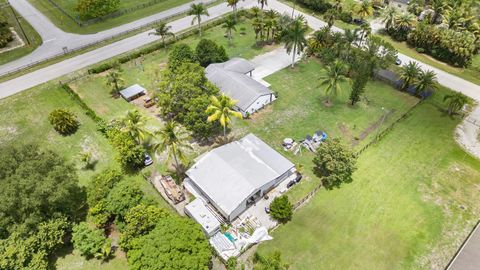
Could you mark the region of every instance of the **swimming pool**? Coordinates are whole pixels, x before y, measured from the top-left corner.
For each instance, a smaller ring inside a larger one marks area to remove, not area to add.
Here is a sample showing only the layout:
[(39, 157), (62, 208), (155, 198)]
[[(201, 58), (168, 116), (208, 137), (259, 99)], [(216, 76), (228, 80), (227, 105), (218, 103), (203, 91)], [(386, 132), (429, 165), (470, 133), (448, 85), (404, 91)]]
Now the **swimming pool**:
[(229, 233), (227, 232), (223, 234), (233, 243), (235, 242), (235, 238)]

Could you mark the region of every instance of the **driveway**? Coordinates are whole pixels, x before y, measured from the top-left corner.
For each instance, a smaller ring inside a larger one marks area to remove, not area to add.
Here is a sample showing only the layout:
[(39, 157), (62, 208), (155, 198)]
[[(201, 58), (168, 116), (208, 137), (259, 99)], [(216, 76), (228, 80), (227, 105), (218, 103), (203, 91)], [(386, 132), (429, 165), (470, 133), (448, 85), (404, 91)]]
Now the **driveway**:
[(10, 3), (35, 29), (39, 34), (43, 40), (43, 44), (30, 54), (24, 57), (0, 66), (0, 75), (4, 74), (9, 72), (26, 66), (32, 63), (63, 53), (65, 48), (72, 50), (103, 40), (130, 30), (138, 28), (156, 21), (164, 19), (177, 14), (186, 12), (190, 7), (191, 3), (209, 3), (213, 0), (196, 0), (150, 16), (126, 24), (93, 34), (82, 35), (69, 33), (65, 32), (52, 23), (50, 20), (26, 0), (15, 0)]

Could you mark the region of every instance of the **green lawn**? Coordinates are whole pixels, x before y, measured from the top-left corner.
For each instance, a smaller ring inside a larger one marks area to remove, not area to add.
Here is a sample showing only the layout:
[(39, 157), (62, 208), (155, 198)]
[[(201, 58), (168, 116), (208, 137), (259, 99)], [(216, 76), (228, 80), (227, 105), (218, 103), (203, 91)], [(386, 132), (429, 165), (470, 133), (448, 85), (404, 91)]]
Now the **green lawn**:
[[(24, 40), (25, 46), (6, 52), (0, 53), (0, 65), (4, 64), (22, 57), (30, 53), (42, 44), (42, 40), (40, 36), (26, 20), (17, 13), (18, 19), (18, 24), (13, 13), (11, 9), (5, 6), (2, 10), (8, 21), (11, 26), (13, 26), (18, 35)], [(23, 29), (29, 41), (30, 45), (26, 40), (21, 30), (20, 25)], [(0, 0), (0, 5), (6, 5), (6, 0)]]
[[(177, 6), (190, 2), (192, 0), (165, 0), (147, 8), (140, 9), (135, 11), (126, 13), (126, 14), (87, 26), (81, 27), (65, 15), (55, 7), (48, 0), (28, 0), (32, 4), (44, 14), (56, 25), (63, 30), (67, 32), (83, 34), (90, 34), (105, 30), (127, 23), (170, 9)], [(78, 15), (75, 9), (77, 0), (55, 0), (59, 4), (70, 14), (72, 14), (74, 17)], [(150, 0), (122, 0), (120, 9), (128, 8), (148, 2)]]
[[(383, 129), (397, 119), (417, 102), (416, 98), (395, 90), (382, 82), (373, 81), (368, 83), (366, 92), (369, 102), (364, 100), (358, 103), (353, 107), (347, 104), (350, 87), (348, 83), (340, 84), (343, 90), (333, 102), (333, 106), (327, 108), (323, 102), (325, 98), (323, 89), (319, 87), (319, 78), (324, 72), (320, 63), (313, 59), (301, 62), (294, 70), (288, 68), (278, 72), (266, 78), (271, 85), (271, 89), (278, 93), (278, 99), (271, 105), (254, 115), (247, 121), (235, 121), (233, 131), (239, 136), (251, 132), (263, 139), (276, 149), (283, 153), (296, 164), (302, 164), (307, 179), (292, 189), (289, 195), (294, 202), (302, 198), (318, 184), (318, 181), (311, 172), (313, 154), (303, 149), (302, 154), (296, 156), (289, 152), (284, 152), (281, 145), (283, 139), (287, 137), (293, 138), (298, 141), (305, 138), (307, 134), (311, 135), (317, 130), (324, 130), (330, 138), (339, 137), (348, 145), (357, 150), (373, 139), (378, 134), (379, 129)], [(381, 120), (387, 111), (393, 111), (385, 119), (380, 127)]]
[(458, 68), (451, 66), (432, 57), (426, 54), (422, 54), (417, 52), (414, 48), (410, 47), (406, 42), (399, 42), (394, 40), (387, 35), (383, 35), (379, 34), (378, 36), (387, 41), (391, 43), (398, 52), (418, 60), (424, 63), (432, 66), (439, 69), (467, 80), (480, 85), (480, 54), (478, 54), (473, 58), (472, 65), (467, 68)]
[(480, 179), (480, 162), (467, 155), (454, 141), (453, 130), (460, 120), (447, 117), (439, 108), (440, 101), (444, 93), (443, 89), (433, 100), (428, 100), (415, 109), (410, 117), (400, 123), (380, 142), (363, 153), (358, 159), (358, 170), (354, 175), (354, 182), (332, 191), (320, 190), (311, 201), (294, 214), (293, 221), (280, 227), (272, 233), (274, 239), (259, 246), (260, 253), (280, 250), (292, 269), (442, 269), (453, 255), (461, 242), (476, 221), (480, 208), (477, 202)]

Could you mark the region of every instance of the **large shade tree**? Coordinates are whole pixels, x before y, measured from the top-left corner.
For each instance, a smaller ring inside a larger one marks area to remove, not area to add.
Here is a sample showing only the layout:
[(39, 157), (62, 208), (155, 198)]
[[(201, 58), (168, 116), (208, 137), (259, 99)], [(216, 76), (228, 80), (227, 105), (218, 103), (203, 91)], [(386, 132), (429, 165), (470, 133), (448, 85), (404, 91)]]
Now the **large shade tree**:
[(211, 104), (207, 107), (207, 112), (209, 115), (207, 121), (211, 122), (214, 121), (218, 121), (223, 128), (224, 141), (227, 142), (226, 130), (230, 123), (233, 116), (237, 118), (242, 119), (242, 114), (234, 110), (234, 107), (237, 101), (230, 99), (227, 95), (222, 94), (219, 98), (215, 96), (211, 96)]
[(292, 60), (291, 67), (293, 68), (295, 63), (295, 59), (296, 55), (300, 55), (307, 44), (307, 41), (305, 37), (307, 30), (308, 32), (308, 27), (303, 16), (297, 16), (290, 24), (286, 30), (282, 39), (285, 43), (285, 47), (287, 51), (287, 53), (292, 54)]

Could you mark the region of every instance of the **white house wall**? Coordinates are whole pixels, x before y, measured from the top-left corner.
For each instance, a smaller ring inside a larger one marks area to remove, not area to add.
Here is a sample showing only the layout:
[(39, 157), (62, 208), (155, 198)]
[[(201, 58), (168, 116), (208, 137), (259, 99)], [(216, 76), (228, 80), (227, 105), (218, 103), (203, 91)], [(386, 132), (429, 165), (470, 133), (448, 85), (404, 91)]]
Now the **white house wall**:
[(249, 114), (253, 114), (255, 112), (259, 110), (270, 103), (276, 99), (276, 98), (274, 94), (271, 94), (267, 95), (261, 96), (256, 100), (246, 109), (245, 114), (248, 112)]

